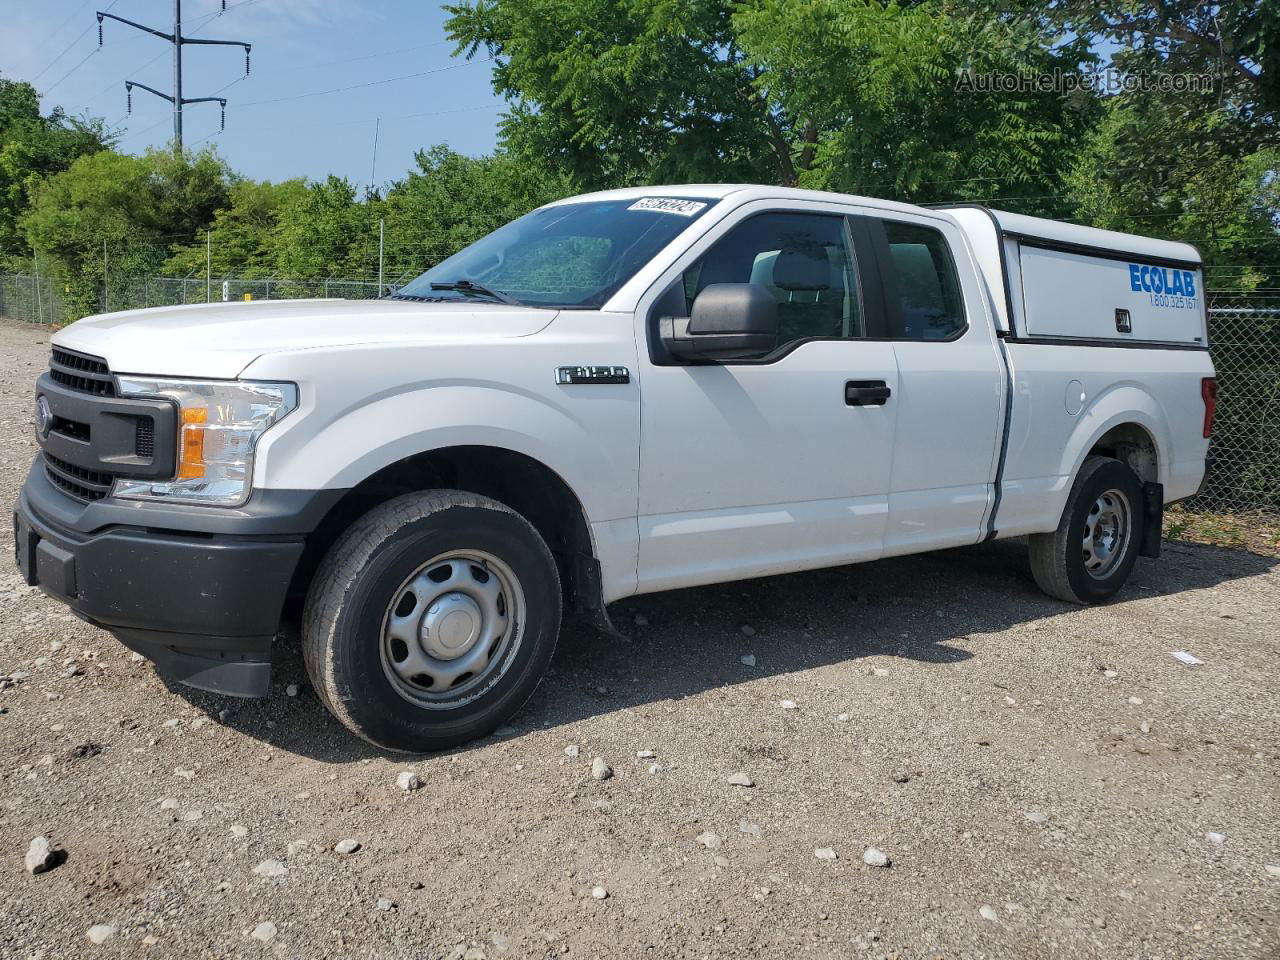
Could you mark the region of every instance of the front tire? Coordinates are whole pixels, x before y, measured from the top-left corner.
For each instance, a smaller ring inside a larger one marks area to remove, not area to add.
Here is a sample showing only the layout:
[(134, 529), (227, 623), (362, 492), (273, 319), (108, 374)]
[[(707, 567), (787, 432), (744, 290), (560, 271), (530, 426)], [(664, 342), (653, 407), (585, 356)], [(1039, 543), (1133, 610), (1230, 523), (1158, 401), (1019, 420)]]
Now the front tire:
[(1031, 570), (1038, 585), (1047, 594), (1071, 603), (1090, 604), (1107, 601), (1125, 585), (1136, 561), (1144, 534), (1145, 516), (1141, 481), (1127, 465), (1109, 457), (1091, 456), (1086, 459), (1075, 479), (1056, 532), (1029, 536)]
[(422, 752), (444, 749), (488, 734), (522, 707), (543, 676), (554, 652), (562, 614), (559, 575), (545, 542), (528, 521), (504, 505), (483, 496), (457, 491), (430, 491), (400, 496), (374, 509), (355, 522), (329, 550), (310, 587), (303, 618), (302, 647), (308, 674), (323, 703), (349, 730), (377, 746), (397, 751)]

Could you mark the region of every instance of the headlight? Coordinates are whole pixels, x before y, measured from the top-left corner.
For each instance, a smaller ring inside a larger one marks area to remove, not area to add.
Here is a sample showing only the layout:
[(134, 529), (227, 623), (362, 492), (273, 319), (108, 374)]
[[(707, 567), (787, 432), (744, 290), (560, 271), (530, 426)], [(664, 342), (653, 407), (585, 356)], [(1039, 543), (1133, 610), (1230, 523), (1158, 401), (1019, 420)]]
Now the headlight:
[(252, 485), (253, 454), (259, 438), (274, 424), (298, 406), (297, 388), (294, 384), (244, 381), (186, 381), (122, 376), (117, 379), (121, 396), (173, 399), (178, 408), (177, 462), (175, 480), (162, 482), (124, 478), (117, 479), (111, 492), (116, 497), (237, 507), (247, 501)]

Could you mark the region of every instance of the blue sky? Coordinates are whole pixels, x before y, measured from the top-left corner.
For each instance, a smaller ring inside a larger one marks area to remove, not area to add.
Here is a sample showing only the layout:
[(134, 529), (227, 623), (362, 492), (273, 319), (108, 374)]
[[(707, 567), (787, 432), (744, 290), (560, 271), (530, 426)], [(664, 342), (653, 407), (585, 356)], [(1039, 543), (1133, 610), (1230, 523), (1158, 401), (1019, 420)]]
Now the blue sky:
[[(183, 0), (183, 34), (248, 41), (253, 45), (251, 75), (244, 80), (244, 57), (239, 47), (184, 46), (184, 96), (226, 96), (226, 131), (220, 135), (218, 104), (193, 104), (184, 111), (184, 135), (189, 147), (212, 143), (237, 171), (258, 179), (317, 178), (332, 172), (364, 185), (372, 174), (375, 118), (381, 117), (377, 151), (377, 183), (404, 176), (417, 149), (442, 142), (467, 155), (492, 151), (503, 103), (490, 90), (490, 64), (452, 56), (453, 44), (446, 40), (440, 3), (399, 0), (227, 0), (228, 13), (218, 16), (221, 0)], [(172, 48), (164, 41), (108, 19), (104, 47), (98, 52), (95, 10), (105, 10), (170, 32), (172, 24), (172, 0), (0, 0), (0, 71), (9, 79), (31, 80), (44, 97), (44, 109), (61, 104), (69, 113), (102, 116), (122, 130), (120, 149), (129, 153), (168, 143), (173, 133), (170, 104), (135, 88), (132, 116), (126, 116), (125, 78), (172, 92)]]

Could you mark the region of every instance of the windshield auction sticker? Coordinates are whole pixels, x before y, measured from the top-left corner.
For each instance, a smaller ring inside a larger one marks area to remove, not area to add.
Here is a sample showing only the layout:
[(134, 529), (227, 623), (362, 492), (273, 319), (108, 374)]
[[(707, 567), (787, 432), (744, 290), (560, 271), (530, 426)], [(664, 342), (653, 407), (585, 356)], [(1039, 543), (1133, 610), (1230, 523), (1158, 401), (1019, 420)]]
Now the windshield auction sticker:
[(652, 197), (645, 197), (630, 205), (627, 209), (633, 211), (645, 211), (667, 213), (688, 217), (696, 214), (708, 205), (704, 202), (674, 198)]

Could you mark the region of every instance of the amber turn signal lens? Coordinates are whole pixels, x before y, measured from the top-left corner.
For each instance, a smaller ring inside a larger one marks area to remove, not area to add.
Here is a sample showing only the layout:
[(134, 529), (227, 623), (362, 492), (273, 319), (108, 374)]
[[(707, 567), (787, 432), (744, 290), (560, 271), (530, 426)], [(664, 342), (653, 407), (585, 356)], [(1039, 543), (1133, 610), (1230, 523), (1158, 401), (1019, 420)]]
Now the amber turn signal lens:
[(181, 424), (179, 436), (179, 460), (177, 474), (177, 479), (195, 479), (203, 476), (205, 471), (204, 452), (204, 445), (208, 413), (207, 408), (201, 407), (181, 408)]

